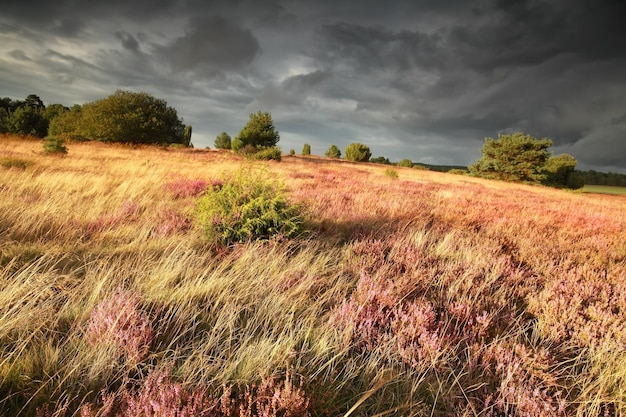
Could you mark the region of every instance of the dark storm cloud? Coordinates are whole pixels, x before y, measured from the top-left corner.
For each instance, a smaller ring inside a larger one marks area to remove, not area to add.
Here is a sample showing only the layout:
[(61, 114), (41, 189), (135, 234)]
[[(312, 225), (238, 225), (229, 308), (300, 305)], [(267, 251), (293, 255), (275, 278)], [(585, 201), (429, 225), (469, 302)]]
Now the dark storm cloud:
[(81, 102), (109, 94), (119, 88), (141, 90), (166, 98), (194, 127), (194, 142), (210, 144), (223, 129), (235, 133), (251, 111), (271, 110), (278, 128), (284, 130), (281, 142), (284, 148), (299, 148), (305, 140), (321, 153), (333, 142), (343, 149), (350, 141), (360, 140), (370, 145), (374, 154), (397, 160), (404, 157), (435, 163), (469, 164), (479, 156), (483, 137), (521, 130), (536, 136), (553, 138), (555, 152), (571, 152), (584, 168), (626, 170), (626, 114), (626, 27), (621, 21), (626, 12), (626, 2), (603, 0), (446, 0), (344, 1), (264, 0), (117, 0), (103, 1), (73, 0), (17, 2), (0, 1), (0, 84), (7, 93), (22, 98), (31, 93), (47, 93)]
[(194, 71), (198, 76), (209, 75), (225, 70), (235, 70), (243, 68), (250, 64), (259, 51), (259, 43), (251, 31), (241, 27), (234, 22), (226, 18), (218, 16), (211, 17), (195, 17), (190, 19), (186, 27), (185, 34), (164, 47), (160, 48), (159, 52), (167, 59), (174, 70), (181, 71)]
[(127, 32), (121, 31), (115, 33), (116, 37), (120, 40), (123, 47), (128, 50), (136, 52), (139, 50), (139, 43), (136, 38)]

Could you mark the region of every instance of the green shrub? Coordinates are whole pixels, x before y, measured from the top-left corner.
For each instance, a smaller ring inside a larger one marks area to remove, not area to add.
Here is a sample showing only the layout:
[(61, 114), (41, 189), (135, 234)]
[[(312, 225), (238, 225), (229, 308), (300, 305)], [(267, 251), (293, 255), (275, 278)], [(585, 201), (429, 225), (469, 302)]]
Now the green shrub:
[(0, 157), (0, 164), (3, 168), (10, 169), (12, 168), (24, 170), (29, 166), (32, 165), (32, 162), (27, 160), (22, 159), (13, 157)]
[(43, 142), (43, 150), (45, 154), (67, 154), (67, 149), (64, 145), (64, 140), (59, 138), (51, 137), (47, 137)]
[(290, 149), (289, 154), (291, 156), (295, 155), (295, 151), (294, 149)]
[(339, 148), (335, 145), (331, 145), (329, 149), (327, 150), (325, 154), (327, 157), (334, 158), (340, 158), (341, 156), (341, 152)]
[(407, 167), (411, 168), (413, 166), (413, 162), (409, 159), (404, 159), (397, 163), (397, 165), (400, 167)]
[(303, 147), (302, 154), (304, 156), (312, 155), (311, 154), (311, 148), (310, 144), (306, 143), (305, 143)]
[(369, 147), (363, 144), (359, 143), (352, 143), (346, 147), (344, 152), (346, 160), (350, 161), (359, 162), (368, 162), (371, 156), (371, 152)]
[(237, 173), (229, 180), (224, 181), (223, 185), (214, 187), (198, 200), (195, 211), (197, 223), (207, 240), (216, 242), (221, 245), (257, 240), (262, 240), (292, 237), (300, 231), (302, 220), (299, 207), (291, 205), (287, 202), (285, 190), (280, 184), (257, 171), (243, 170)]
[(387, 168), (385, 171), (385, 175), (393, 179), (395, 179), (399, 178), (398, 172), (394, 169), (390, 168)]
[[(254, 152), (247, 152), (243, 154), (250, 159), (255, 160), (272, 160), (281, 161), (282, 157), (281, 158), (282, 153), (280, 148), (275, 146), (276, 147), (271, 147), (259, 149), (255, 148)], [(248, 145), (244, 149), (248, 149)]]
[(461, 169), (449, 169), (451, 170), (447, 171), (448, 173), (458, 175), (467, 175), (469, 172), (467, 170)]

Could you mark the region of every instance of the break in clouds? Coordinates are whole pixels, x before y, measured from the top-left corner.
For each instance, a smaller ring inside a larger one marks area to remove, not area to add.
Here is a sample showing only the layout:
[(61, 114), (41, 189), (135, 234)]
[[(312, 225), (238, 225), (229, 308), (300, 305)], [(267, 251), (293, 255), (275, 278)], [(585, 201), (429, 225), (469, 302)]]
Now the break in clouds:
[(236, 135), (252, 111), (270, 111), (281, 134), (281, 147), (300, 150), (305, 142), (312, 144), (312, 153), (321, 154), (333, 143), (342, 148), (355, 140), (369, 145), (376, 156), (441, 164), (470, 164), (478, 158), (484, 137), (521, 130), (538, 137), (552, 137), (555, 153), (569, 152), (577, 158), (580, 168), (626, 173), (626, 33), (619, 17), (626, 15), (626, 4), (620, 1), (565, 0), (401, 1), (236, 1), (58, 1), (10, 2), (0, 1), (0, 95), (21, 99), (34, 92), (46, 102), (70, 105), (102, 98), (119, 89), (143, 91), (168, 101), (193, 128), (195, 146), (210, 146), (221, 130)]

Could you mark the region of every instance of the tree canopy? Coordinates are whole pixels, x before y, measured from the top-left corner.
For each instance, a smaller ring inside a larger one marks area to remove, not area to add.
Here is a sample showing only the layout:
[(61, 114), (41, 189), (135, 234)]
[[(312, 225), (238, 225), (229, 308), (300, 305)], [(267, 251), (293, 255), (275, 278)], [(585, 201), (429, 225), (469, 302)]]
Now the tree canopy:
[(0, 133), (11, 133), (19, 135), (30, 135), (40, 137), (45, 137), (47, 133), (50, 118), (46, 113), (46, 108), (42, 100), (36, 94), (30, 94), (24, 101), (16, 100), (6, 97), (0, 99)]
[(221, 134), (217, 136), (215, 140), (214, 145), (217, 149), (231, 149), (232, 142), (231, 137), (227, 132), (222, 132)]
[(571, 174), (574, 172), (577, 162), (575, 158), (568, 154), (562, 154), (557, 156), (553, 156), (548, 159), (545, 164), (545, 171), (546, 175), (545, 184), (556, 187), (580, 188), (584, 185), (579, 180), (575, 182)]
[(341, 156), (341, 152), (339, 148), (335, 145), (331, 145), (325, 154), (327, 157), (334, 158), (340, 158)]
[(243, 129), (239, 133), (236, 139), (237, 139), (242, 148), (249, 145), (257, 148), (264, 147), (272, 147), (276, 145), (280, 139), (280, 137), (273, 123), (271, 115), (269, 112), (260, 112), (250, 114), (249, 120)]
[(469, 167), (469, 171), (474, 175), (486, 178), (510, 181), (538, 183), (546, 179), (545, 170), (545, 164), (550, 156), (549, 149), (553, 142), (548, 138), (538, 139), (526, 134), (519, 132), (512, 134), (499, 134), (498, 139), (486, 138), (482, 150), (483, 156), (473, 165)]
[(346, 147), (344, 152), (346, 160), (357, 162), (368, 162), (371, 156), (371, 152), (369, 147), (363, 144), (359, 143), (352, 143)]
[(118, 90), (109, 97), (86, 104), (79, 108), (74, 108), (61, 117), (54, 119), (50, 134), (71, 139), (87, 139), (108, 142), (119, 142), (149, 144), (185, 144), (189, 143), (191, 132), (178, 117), (176, 110), (168, 106), (165, 100), (155, 98), (149, 94)]

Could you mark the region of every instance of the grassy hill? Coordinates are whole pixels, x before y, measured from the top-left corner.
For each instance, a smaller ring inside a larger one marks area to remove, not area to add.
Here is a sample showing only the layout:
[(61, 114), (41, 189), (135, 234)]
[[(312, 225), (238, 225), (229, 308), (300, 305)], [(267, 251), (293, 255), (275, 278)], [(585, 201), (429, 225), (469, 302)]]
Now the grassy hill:
[[(626, 399), (626, 197), (582, 194), (397, 167), (398, 179), (385, 174), (386, 167), (312, 158), (284, 158), (282, 162), (248, 162), (227, 152), (81, 143), (71, 143), (67, 157), (41, 155), (41, 142), (0, 137), (0, 415), (53, 416), (193, 416), (339, 416), (343, 415), (488, 416), (540, 416), (625, 415)], [(194, 222), (194, 204), (208, 185), (226, 180), (242, 167), (283, 181), (291, 203), (302, 205), (308, 233), (298, 238), (220, 246), (205, 240)]]

